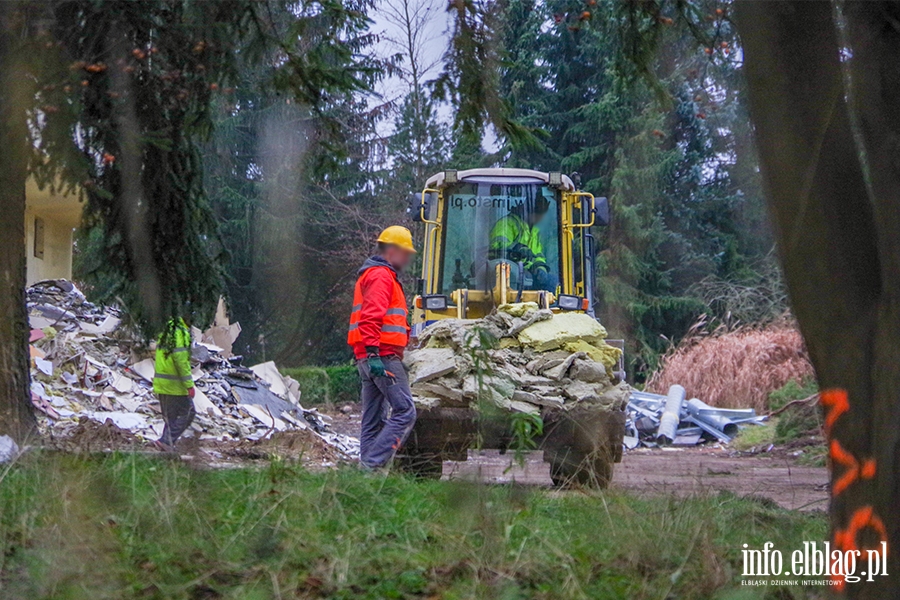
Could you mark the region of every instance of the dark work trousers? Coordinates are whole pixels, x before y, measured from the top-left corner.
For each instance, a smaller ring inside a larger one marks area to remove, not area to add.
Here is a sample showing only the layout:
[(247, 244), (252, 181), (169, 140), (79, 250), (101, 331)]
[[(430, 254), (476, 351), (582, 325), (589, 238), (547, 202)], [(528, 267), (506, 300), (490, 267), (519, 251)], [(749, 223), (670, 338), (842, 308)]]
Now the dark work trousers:
[(382, 358), (386, 371), (393, 373), (394, 377), (376, 377), (371, 375), (366, 359), (357, 360), (357, 366), (361, 381), (362, 419), (360, 441), (360, 461), (363, 466), (370, 468), (378, 468), (388, 464), (411, 431), (416, 419), (416, 411), (414, 406), (406, 372), (399, 358), (384, 356)]
[(191, 424), (196, 414), (192, 399), (188, 396), (158, 394), (161, 410), (165, 425), (160, 441), (170, 446), (174, 446), (177, 440)]

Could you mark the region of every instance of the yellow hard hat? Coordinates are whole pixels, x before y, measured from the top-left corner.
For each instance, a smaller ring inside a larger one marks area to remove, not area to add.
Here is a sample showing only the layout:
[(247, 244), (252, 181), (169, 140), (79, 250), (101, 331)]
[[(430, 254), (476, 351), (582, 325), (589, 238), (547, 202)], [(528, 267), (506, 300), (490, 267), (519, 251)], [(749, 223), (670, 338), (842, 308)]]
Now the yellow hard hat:
[(416, 251), (413, 245), (411, 232), (404, 226), (390, 226), (383, 230), (377, 239), (378, 242), (397, 246), (415, 254)]

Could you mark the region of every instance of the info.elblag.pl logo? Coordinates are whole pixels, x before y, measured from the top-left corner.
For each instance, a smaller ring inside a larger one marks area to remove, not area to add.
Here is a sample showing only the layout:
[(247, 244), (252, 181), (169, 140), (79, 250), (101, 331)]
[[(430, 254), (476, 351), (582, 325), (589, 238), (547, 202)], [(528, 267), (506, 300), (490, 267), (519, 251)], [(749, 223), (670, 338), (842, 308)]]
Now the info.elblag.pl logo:
[(803, 542), (803, 548), (792, 551), (788, 558), (770, 542), (766, 542), (761, 549), (751, 549), (747, 543), (742, 545), (743, 578), (766, 578), (764, 579), (743, 579), (742, 585), (756, 586), (797, 585), (823, 585), (843, 587), (844, 582), (874, 581), (876, 577), (887, 576), (887, 543), (882, 541), (879, 548), (862, 550), (852, 549), (844, 551), (832, 548), (831, 543)]

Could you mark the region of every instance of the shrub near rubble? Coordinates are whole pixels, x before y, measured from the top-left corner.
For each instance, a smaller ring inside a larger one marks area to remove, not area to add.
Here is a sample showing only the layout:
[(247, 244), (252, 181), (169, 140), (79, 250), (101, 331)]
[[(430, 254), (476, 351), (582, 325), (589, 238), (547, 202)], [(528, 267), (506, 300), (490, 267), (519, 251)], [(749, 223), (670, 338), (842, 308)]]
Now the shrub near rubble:
[(727, 408), (751, 407), (762, 413), (769, 412), (769, 394), (780, 389), (791, 381), (800, 382), (815, 376), (800, 333), (792, 323), (781, 322), (760, 328), (743, 327), (732, 331), (711, 333), (707, 335), (697, 334), (684, 340), (664, 357), (660, 367), (647, 383), (647, 391), (664, 394), (672, 384), (680, 384), (685, 388), (687, 396), (700, 398), (712, 406)]

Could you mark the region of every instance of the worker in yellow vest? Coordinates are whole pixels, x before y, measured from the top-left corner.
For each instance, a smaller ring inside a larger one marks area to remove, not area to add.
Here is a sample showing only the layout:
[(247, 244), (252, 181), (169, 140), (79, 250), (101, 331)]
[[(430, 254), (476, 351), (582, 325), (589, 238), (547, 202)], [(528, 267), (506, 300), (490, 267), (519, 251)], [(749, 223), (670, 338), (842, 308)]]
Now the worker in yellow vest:
[(169, 320), (166, 330), (159, 338), (155, 357), (155, 373), (153, 381), (153, 388), (158, 397), (165, 426), (161, 438), (155, 443), (158, 448), (169, 451), (173, 450), (177, 440), (190, 425), (195, 415), (193, 400), (195, 392), (190, 363), (191, 349), (191, 333), (183, 318)]
[(546, 197), (540, 195), (534, 198), (528, 198), (523, 202), (511, 208), (508, 214), (497, 221), (492, 228), (490, 234), (490, 257), (507, 259), (514, 262), (522, 262), (525, 270), (532, 274), (533, 284), (527, 289), (555, 291), (559, 280), (553, 275), (545, 257), (540, 232), (538, 226), (550, 209), (550, 204)]
[(402, 359), (409, 335), (406, 298), (397, 274), (409, 263), (415, 251), (409, 230), (400, 226), (392, 226), (384, 230), (377, 239), (378, 254), (366, 260), (358, 272), (348, 334), (348, 343), (354, 351), (361, 380), (362, 419), (360, 441), (360, 462), (365, 468), (376, 469), (387, 465), (410, 433), (415, 421), (416, 413)]

